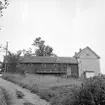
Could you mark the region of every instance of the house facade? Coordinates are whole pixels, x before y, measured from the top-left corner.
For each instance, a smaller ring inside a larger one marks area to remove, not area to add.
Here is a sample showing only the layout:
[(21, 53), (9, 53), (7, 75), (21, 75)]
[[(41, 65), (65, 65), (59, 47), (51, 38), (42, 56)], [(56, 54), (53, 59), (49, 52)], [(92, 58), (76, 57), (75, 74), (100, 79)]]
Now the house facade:
[(95, 76), (99, 74), (100, 72), (100, 59), (99, 55), (96, 54), (91, 48), (87, 46), (88, 47), (83, 48), (85, 49), (79, 49), (81, 50), (77, 53), (75, 53), (74, 57), (76, 58), (78, 62), (79, 76), (79, 77), (85, 75), (87, 77)]

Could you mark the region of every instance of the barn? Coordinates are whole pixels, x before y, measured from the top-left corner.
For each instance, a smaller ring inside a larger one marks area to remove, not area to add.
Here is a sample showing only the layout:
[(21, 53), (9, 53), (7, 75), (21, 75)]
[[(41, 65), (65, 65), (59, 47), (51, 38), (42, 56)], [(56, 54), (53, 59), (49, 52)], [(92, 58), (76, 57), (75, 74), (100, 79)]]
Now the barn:
[(59, 74), (64, 75), (62, 74), (71, 75), (75, 75), (77, 77), (79, 76), (78, 71), (78, 63), (76, 59), (77, 58), (71, 57), (44, 57), (28, 56), (23, 56), (25, 57), (20, 57), (22, 58), (21, 62), (18, 66), (18, 68), (22, 68), (20, 69), (27, 71), (28, 73), (41, 74)]

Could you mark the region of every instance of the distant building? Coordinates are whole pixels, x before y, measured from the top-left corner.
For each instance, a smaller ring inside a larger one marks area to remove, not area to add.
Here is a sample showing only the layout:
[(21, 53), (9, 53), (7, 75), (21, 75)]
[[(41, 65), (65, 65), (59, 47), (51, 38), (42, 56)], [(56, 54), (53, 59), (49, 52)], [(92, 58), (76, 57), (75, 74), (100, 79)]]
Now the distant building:
[(79, 77), (78, 70), (78, 63), (75, 57), (45, 57), (47, 56), (43, 57), (29, 56), (24, 56), (22, 59), (20, 66), (20, 68), (25, 70), (26, 71), (30, 73), (41, 74), (54, 74), (65, 75), (63, 74), (70, 75), (76, 75), (74, 76)]

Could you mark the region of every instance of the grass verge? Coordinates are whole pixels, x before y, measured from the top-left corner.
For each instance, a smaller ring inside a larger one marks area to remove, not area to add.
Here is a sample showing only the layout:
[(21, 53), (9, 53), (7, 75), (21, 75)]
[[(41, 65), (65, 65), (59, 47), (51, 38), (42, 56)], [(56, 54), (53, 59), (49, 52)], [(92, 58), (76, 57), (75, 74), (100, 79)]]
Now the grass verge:
[[(71, 87), (73, 86), (70, 84), (70, 85), (66, 85), (65, 84), (62, 86), (62, 85), (58, 86), (55, 85), (55, 86), (51, 86), (51, 87), (46, 86), (47, 88), (44, 87), (43, 85), (42, 86), (34, 83), (34, 84), (29, 85), (29, 84), (24, 83), (20, 82), (19, 81), (17, 82), (16, 78), (15, 78), (14, 75), (12, 79), (12, 76), (9, 75), (9, 76), (2, 76), (2, 78), (6, 79), (6, 80), (13, 82), (13, 83), (17, 84), (22, 87), (25, 88), (31, 91), (30, 92), (31, 92), (38, 95), (42, 99), (46, 100), (47, 102), (51, 102), (53, 98), (54, 99), (56, 96), (64, 97), (70, 91)], [(13, 79), (14, 77), (15, 79)], [(48, 85), (47, 83), (46, 85)], [(68, 80), (67, 81), (68, 81)]]
[(11, 105), (12, 101), (10, 100), (12, 100), (9, 93), (8, 94), (7, 90), (2, 87), (0, 87), (1, 91), (0, 94), (1, 92), (0, 97), (0, 105)]

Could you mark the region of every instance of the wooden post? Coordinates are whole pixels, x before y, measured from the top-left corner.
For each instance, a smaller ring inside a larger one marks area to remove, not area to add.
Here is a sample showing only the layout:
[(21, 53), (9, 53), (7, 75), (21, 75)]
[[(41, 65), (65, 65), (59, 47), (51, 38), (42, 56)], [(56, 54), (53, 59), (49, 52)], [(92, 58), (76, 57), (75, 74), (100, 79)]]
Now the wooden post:
[[(8, 42), (6, 42), (6, 55), (4, 56), (7, 56), (8, 50)], [(7, 71), (7, 65), (6, 62), (7, 63), (5, 59), (5, 64), (4, 73)]]

